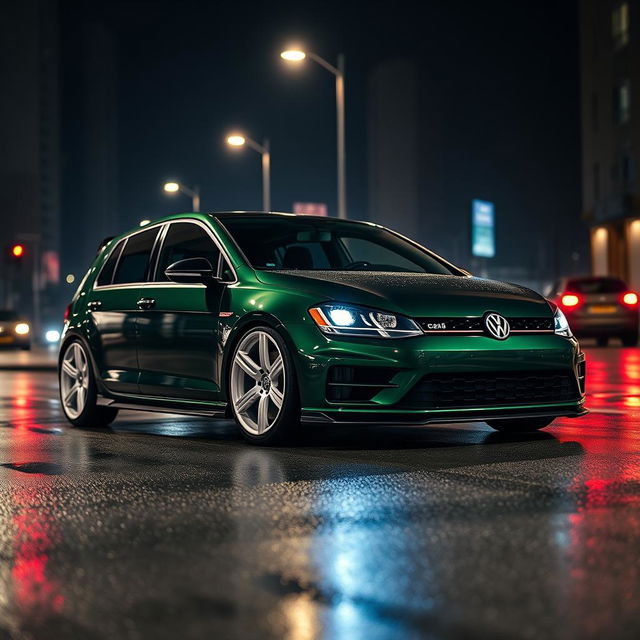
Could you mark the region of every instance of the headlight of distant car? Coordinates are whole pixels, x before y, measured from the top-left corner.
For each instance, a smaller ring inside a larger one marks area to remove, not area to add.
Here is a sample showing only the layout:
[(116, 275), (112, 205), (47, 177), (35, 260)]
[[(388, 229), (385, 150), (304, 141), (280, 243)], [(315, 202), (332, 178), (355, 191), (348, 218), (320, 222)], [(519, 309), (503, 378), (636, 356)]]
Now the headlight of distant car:
[(30, 330), (30, 328), (28, 324), (23, 322), (24, 323), (17, 323), (14, 328), (15, 334), (23, 336), (28, 334)]
[(563, 312), (558, 308), (557, 308), (554, 315), (554, 330), (556, 334), (566, 337), (572, 337), (572, 333), (570, 329), (569, 324)]
[(309, 313), (320, 330), (327, 334), (351, 336), (356, 337), (370, 337), (399, 338), (420, 335), (424, 334), (419, 326), (411, 319), (391, 313), (348, 304), (326, 303), (309, 309)]

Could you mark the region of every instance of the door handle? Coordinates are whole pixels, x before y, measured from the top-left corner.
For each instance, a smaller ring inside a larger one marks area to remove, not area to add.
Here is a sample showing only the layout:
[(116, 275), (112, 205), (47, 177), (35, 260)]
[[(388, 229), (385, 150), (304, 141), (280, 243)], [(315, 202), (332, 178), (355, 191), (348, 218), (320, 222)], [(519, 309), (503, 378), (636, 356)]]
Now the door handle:
[(143, 310), (147, 310), (152, 308), (156, 305), (156, 300), (151, 298), (141, 298), (137, 303), (138, 308)]
[(98, 300), (94, 300), (89, 302), (88, 302), (87, 306), (90, 311), (94, 311), (100, 309), (102, 305), (102, 302)]

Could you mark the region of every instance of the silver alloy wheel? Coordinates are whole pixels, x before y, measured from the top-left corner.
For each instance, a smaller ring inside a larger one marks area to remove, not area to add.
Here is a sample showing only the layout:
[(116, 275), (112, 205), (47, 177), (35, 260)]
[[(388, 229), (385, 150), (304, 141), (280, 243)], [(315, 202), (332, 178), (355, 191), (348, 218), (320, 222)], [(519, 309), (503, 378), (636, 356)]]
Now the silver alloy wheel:
[(286, 380), (283, 355), (275, 340), (267, 332), (256, 330), (246, 335), (237, 347), (231, 369), (230, 386), (230, 394), (236, 416), (242, 427), (252, 435), (262, 435), (272, 428), (278, 417), (283, 406)]
[(60, 385), (63, 408), (69, 418), (76, 419), (83, 411), (85, 407), (88, 393), (89, 380), (88, 359), (82, 346), (77, 342), (73, 342), (66, 350), (62, 359), (60, 374)]

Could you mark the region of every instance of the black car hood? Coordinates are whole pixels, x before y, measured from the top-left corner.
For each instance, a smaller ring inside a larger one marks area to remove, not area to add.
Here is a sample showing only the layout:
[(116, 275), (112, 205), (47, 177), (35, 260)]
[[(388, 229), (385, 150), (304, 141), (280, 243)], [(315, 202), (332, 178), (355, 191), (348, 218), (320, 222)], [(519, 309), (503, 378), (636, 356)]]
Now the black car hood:
[(404, 273), (388, 273), (357, 271), (308, 271), (304, 270), (270, 271), (256, 271), (259, 281), (276, 287), (318, 296), (318, 302), (329, 300), (367, 305), (396, 312), (415, 317), (439, 317), (480, 316), (489, 311), (495, 311), (509, 317), (545, 317), (551, 314), (549, 305), (542, 296), (531, 290), (518, 285), (474, 277)]

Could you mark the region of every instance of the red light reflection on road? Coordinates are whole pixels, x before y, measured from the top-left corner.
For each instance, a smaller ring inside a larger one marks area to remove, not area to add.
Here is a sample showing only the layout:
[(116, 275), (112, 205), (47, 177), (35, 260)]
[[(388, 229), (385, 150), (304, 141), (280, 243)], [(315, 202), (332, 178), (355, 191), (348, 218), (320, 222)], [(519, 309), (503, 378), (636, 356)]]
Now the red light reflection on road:
[(20, 492), (16, 499), (16, 506), (22, 510), (13, 518), (14, 532), (14, 559), (11, 573), (13, 581), (15, 604), (22, 615), (43, 619), (61, 612), (64, 603), (59, 584), (48, 576), (49, 553), (54, 541), (51, 523), (43, 513), (43, 509), (38, 504), (42, 499), (42, 488)]
[[(11, 575), (14, 603), (17, 612), (21, 617), (33, 621), (42, 620), (61, 612), (64, 602), (59, 582), (51, 578), (50, 555), (58, 537), (48, 509), (48, 497), (53, 489), (42, 484), (43, 475), (31, 473), (21, 479), (18, 490), (11, 494), (11, 510), (14, 515), (9, 520), (13, 537)], [(36, 403), (36, 390), (32, 376), (25, 371), (12, 376), (8, 395), (12, 398), (9, 413), (12, 428), (9, 433), (8, 458), (16, 467), (25, 463), (51, 463), (51, 458), (47, 440), (42, 434), (30, 429), (39, 424)]]

